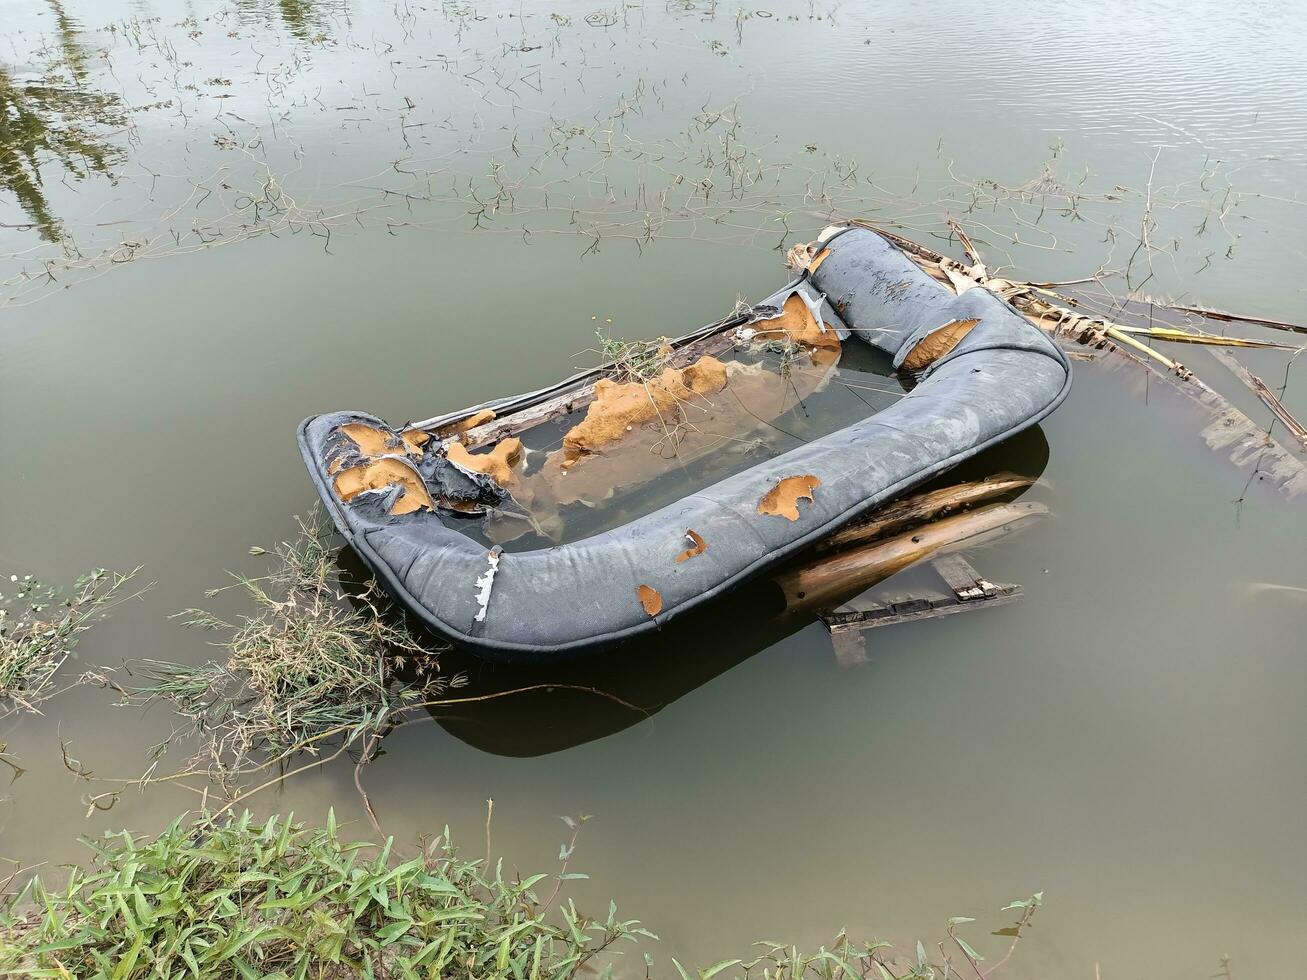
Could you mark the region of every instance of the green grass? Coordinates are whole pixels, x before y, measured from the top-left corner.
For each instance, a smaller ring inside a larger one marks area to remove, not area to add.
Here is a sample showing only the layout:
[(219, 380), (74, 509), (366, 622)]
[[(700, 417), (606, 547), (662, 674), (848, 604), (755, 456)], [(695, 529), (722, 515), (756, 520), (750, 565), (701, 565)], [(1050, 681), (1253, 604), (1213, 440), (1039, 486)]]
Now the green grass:
[(383, 733), (397, 714), (463, 683), (463, 678), (439, 678), (436, 655), (448, 646), (432, 638), (422, 645), (373, 582), (347, 587), (342, 584), (326, 528), (318, 521), (301, 522), (297, 539), (280, 543), (269, 556), (270, 572), (260, 577), (235, 576), (236, 584), (209, 592), (210, 599), (234, 587), (244, 593), (250, 610), (229, 621), (199, 608), (181, 613), (187, 625), (216, 633), (223, 657), (196, 665), (142, 659), (129, 663), (133, 684), (130, 688), (106, 676), (99, 678), (136, 704), (166, 703), (185, 723), (169, 741), (189, 735), (198, 742), (194, 766), (216, 774), (240, 765), (258, 751), (278, 755), (316, 746), (330, 736), (351, 743)]
[(7, 977), (165, 978), (206, 977), (282, 978), (391, 977), (569, 977), (618, 943), (648, 936), (636, 922), (619, 920), (613, 907), (602, 921), (585, 917), (568, 902), (552, 912), (536, 891), (553, 887), (551, 877), (505, 878), (500, 867), (462, 858), (442, 836), (402, 863), (393, 859), (392, 843), (343, 843), (331, 816), (325, 828), (315, 829), (274, 817), (261, 824), (247, 814), (214, 828), (176, 821), (156, 838), (139, 840), (124, 832), (95, 843), (91, 868), (75, 871), (57, 892), (35, 880), (0, 919), (0, 973)]
[(667, 365), (672, 353), (668, 339), (664, 337), (653, 340), (638, 340), (630, 341), (613, 338), (602, 328), (597, 328), (596, 334), (600, 347), (593, 352), (599, 354), (602, 364), (613, 373), (618, 383), (642, 383), (656, 377)]
[(781, 942), (760, 942), (749, 959), (728, 959), (694, 972), (674, 960), (660, 970), (653, 954), (658, 937), (634, 920), (621, 919), (612, 903), (601, 916), (586, 915), (560, 893), (569, 879), (586, 877), (566, 871), (575, 841), (563, 847), (559, 872), (524, 876), (506, 873), (502, 861), (464, 857), (449, 843), (449, 831), (400, 858), (392, 842), (344, 842), (331, 813), (322, 829), (275, 817), (258, 823), (248, 813), (219, 822), (207, 816), (188, 822), (180, 818), (151, 840), (120, 832), (90, 843), (94, 858), (87, 869), (73, 869), (63, 885), (52, 889), (37, 878), (0, 906), (0, 973), (6, 977), (76, 977), (97, 980), (365, 978), (464, 978), (482, 980), (569, 980), (580, 975), (667, 976), (687, 980), (742, 976), (771, 980), (947, 980), (965, 966), (973, 976), (986, 977), (1005, 963), (1042, 901), (1039, 895), (1012, 905), (1017, 921), (1000, 932), (1008, 954), (985, 970), (980, 954), (956, 931), (972, 919), (950, 919), (943, 937), (928, 953), (922, 943), (904, 957), (883, 942), (856, 943), (842, 930), (831, 945), (807, 953)]

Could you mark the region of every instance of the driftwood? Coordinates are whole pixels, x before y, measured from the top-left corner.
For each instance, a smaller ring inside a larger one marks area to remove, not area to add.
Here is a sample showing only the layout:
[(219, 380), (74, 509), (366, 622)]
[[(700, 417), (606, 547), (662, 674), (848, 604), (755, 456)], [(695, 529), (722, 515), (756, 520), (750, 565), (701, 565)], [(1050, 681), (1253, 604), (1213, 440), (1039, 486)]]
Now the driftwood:
[[(863, 631), (881, 626), (940, 617), (1011, 602), (1023, 597), (1021, 586), (988, 582), (955, 550), (962, 547), (976, 547), (1022, 527), (1048, 510), (1035, 503), (995, 504), (973, 511), (953, 512), (1027, 488), (1036, 482), (1031, 478), (1005, 472), (988, 478), (918, 493), (883, 506), (863, 520), (824, 539), (796, 563), (771, 578), (786, 598), (786, 615), (813, 610), (830, 631), (837, 662), (843, 669), (867, 663)], [(872, 587), (913, 564), (928, 558), (947, 588), (947, 593), (933, 592), (884, 602), (869, 593)]]
[(1036, 481), (1032, 478), (1010, 473), (1000, 473), (980, 481), (959, 484), (900, 499), (878, 509), (867, 519), (848, 525), (817, 544), (813, 550), (820, 553), (849, 547), (856, 544), (863, 544), (895, 534), (911, 527), (995, 498), (1027, 489)]
[(1039, 503), (999, 503), (960, 513), (873, 543), (818, 557), (780, 571), (771, 578), (784, 594), (787, 613), (825, 609), (882, 581), (894, 574), (941, 551), (972, 543), (980, 536), (1002, 529), (1007, 530), (1048, 514), (1048, 509)]

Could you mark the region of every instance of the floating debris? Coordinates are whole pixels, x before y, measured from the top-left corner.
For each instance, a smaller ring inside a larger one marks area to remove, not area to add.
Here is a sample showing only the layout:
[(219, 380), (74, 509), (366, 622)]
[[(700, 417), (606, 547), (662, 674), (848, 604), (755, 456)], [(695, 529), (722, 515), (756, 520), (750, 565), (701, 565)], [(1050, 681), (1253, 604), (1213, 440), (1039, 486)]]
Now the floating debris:
[[(544, 392), (493, 402), (494, 418), (471, 425), (490, 405), (412, 424), (403, 431), (460, 432), (427, 440), (411, 464), (431, 482), (446, 468), (485, 479), (492, 488), (465, 517), (448, 519), (439, 512), (381, 514), (336, 496), (332, 512), (339, 528), (406, 607), (428, 624), (491, 658), (546, 659), (562, 651), (597, 646), (656, 627), (652, 620), (682, 614), (767, 566), (779, 566), (809, 545), (814, 533), (828, 535), (868, 509), (1052, 412), (1070, 390), (1070, 364), (1058, 347), (993, 290), (977, 287), (959, 293), (879, 233), (848, 224), (824, 236), (800, 277), (770, 297), (683, 338), (649, 345), (608, 345), (616, 360)], [(754, 444), (749, 433), (779, 429), (775, 419), (828, 382), (851, 340), (899, 365), (908, 391), (888, 407), (827, 434), (791, 441), (785, 452), (756, 461), (659, 509), (629, 511), (626, 523), (589, 538), (562, 539), (566, 506), (616, 506), (620, 490)], [(921, 540), (878, 542), (825, 556), (834, 571), (809, 570), (796, 591), (822, 599), (928, 555), (956, 530), (995, 529), (1034, 513), (1034, 505), (998, 504), (944, 518)], [(301, 450), (321, 492), (344, 425), (386, 426), (372, 417), (334, 414), (310, 419), (301, 427)], [(495, 586), (497, 614), (487, 612), (493, 571), (468, 526), (504, 541), (529, 528), (551, 545), (514, 552), (512, 578)], [(465, 574), (478, 580), (478, 593), (465, 601), (446, 587)], [(737, 351), (739, 327), (756, 330), (747, 350)], [(558, 435), (559, 423), (583, 409), (585, 415)], [(985, 417), (986, 427), (956, 424), (958, 419)], [(578, 597), (576, 603), (541, 600), (561, 593)], [(694, 561), (712, 541), (713, 561)], [(904, 323), (941, 325), (922, 334)], [(523, 441), (531, 438), (544, 454), (527, 453)], [(430, 494), (442, 507), (446, 486)]]

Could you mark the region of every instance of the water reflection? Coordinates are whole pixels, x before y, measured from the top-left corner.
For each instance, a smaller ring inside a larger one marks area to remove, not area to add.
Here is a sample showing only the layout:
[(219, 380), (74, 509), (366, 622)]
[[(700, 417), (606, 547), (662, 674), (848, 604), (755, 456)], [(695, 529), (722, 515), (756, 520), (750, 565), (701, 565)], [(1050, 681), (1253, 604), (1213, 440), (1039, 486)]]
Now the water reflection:
[[(467, 744), (496, 755), (525, 757), (549, 754), (614, 734), (639, 722), (814, 621), (810, 616), (784, 616), (784, 599), (771, 583), (759, 580), (704, 608), (678, 619), (649, 638), (552, 666), (514, 667), (487, 664), (462, 651), (441, 657), (445, 673), (465, 672), (471, 680), (466, 693), (480, 695), (543, 684), (571, 685), (569, 689), (543, 690), (490, 701), (431, 710), (432, 717), (446, 731)], [(942, 486), (1006, 471), (1038, 478), (1049, 460), (1049, 447), (1041, 427), (1034, 427), (974, 458), (928, 486)], [(600, 696), (577, 688), (589, 688), (612, 697)]]
[(332, 16), (347, 14), (348, 8), (347, 0), (236, 0), (235, 7), (242, 17), (256, 17), (265, 21), (279, 19), (290, 34), (299, 40), (310, 43), (321, 43), (329, 39), (328, 27)]
[(49, 60), (43, 78), (30, 80), (16, 78), (12, 69), (0, 64), (0, 187), (12, 195), (29, 221), (19, 229), (35, 229), (44, 241), (57, 242), (65, 239), (60, 220), (51, 210), (44, 187), (51, 157), (65, 172), (80, 181), (95, 173), (114, 179), (112, 168), (124, 162), (124, 149), (107, 141), (96, 129), (125, 125), (126, 109), (120, 97), (88, 86), (88, 51), (78, 39), (78, 25), (57, 0), (48, 0), (55, 20), (55, 46), (46, 50)]

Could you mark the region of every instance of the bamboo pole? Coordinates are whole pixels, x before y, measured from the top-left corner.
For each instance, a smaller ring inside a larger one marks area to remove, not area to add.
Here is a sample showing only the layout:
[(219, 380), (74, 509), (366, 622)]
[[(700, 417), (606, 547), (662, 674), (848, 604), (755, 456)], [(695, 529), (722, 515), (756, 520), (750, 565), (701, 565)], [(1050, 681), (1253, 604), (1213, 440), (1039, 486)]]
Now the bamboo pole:
[(1185, 343), (1199, 345), (1291, 351), (1298, 351), (1304, 348), (1288, 344), (1229, 336), (1211, 334), (1158, 326), (1141, 327), (1117, 325), (1116, 329), (1131, 335), (1148, 337), (1152, 339), (1178, 343)]

